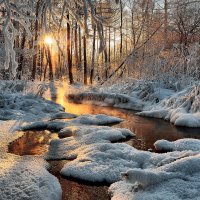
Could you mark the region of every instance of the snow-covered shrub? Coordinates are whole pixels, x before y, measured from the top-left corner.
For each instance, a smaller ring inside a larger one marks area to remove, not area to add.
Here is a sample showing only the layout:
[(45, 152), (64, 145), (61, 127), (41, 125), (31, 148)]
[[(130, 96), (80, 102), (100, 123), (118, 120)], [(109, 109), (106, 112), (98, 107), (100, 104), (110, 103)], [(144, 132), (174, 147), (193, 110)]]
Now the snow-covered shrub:
[(175, 94), (171, 97), (163, 100), (156, 106), (152, 107), (152, 109), (138, 113), (140, 115), (158, 118), (162, 118), (163, 119), (168, 120), (176, 125), (180, 126), (195, 127), (200, 127), (200, 87), (199, 83), (194, 84), (196, 85), (186, 88), (186, 89)]

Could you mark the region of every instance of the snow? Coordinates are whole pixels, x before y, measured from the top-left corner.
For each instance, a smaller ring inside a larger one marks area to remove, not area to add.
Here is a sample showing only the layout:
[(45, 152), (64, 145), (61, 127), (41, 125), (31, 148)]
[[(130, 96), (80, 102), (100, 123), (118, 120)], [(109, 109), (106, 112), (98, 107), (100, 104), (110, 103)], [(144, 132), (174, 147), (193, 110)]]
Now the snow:
[(161, 165), (166, 162), (175, 161), (173, 160), (181, 157), (194, 154), (191, 152), (176, 152), (164, 154), (157, 154), (143, 151), (139, 151), (130, 146), (126, 144), (114, 143), (116, 144), (103, 143), (90, 144), (92, 145), (83, 146), (70, 152), (72, 156), (72, 152), (76, 157), (72, 162), (66, 163), (61, 172), (64, 176), (78, 178), (86, 181), (97, 182), (105, 182), (112, 183), (120, 180), (121, 174), (123, 172), (137, 168), (144, 169), (153, 168), (157, 166)]
[(18, 126), (20, 122), (14, 121), (0, 121), (1, 130), (0, 131), (0, 184), (1, 186), (0, 199), (12, 200), (13, 199), (27, 199), (36, 200), (34, 199), (43, 200), (57, 200), (61, 199), (61, 195), (62, 193), (60, 185), (57, 179), (48, 172), (47, 170), (49, 166), (47, 162), (41, 157), (25, 156), (19, 156), (7, 153), (8, 148), (8, 144), (18, 138), (24, 133), (20, 132), (14, 132), (13, 130)]
[(19, 93), (10, 94), (8, 93), (2, 93), (1, 91), (0, 96), (0, 108), (1, 106), (0, 115), (0, 119), (8, 120), (15, 119), (19, 120), (28, 121), (40, 120), (46, 118), (51, 117), (51, 115), (55, 116), (55, 113), (58, 113), (65, 110), (64, 109), (63, 107), (59, 105), (31, 94), (23, 95)]
[(200, 140), (196, 139), (192, 139), (186, 138), (185, 139), (181, 139), (176, 141), (171, 142), (166, 140), (160, 140), (156, 141), (154, 145), (157, 150), (162, 151), (182, 151), (189, 150), (196, 151), (200, 151)]
[(102, 114), (94, 115), (86, 114), (88, 115), (81, 115), (74, 119), (73, 119), (66, 121), (61, 120), (39, 121), (31, 123), (27, 123), (19, 128), (19, 130), (28, 130), (39, 129), (43, 129), (59, 131), (64, 128), (69, 126), (73, 126), (74, 124), (79, 125), (77, 124), (94, 125), (111, 125), (117, 123), (119, 123), (123, 121), (123, 119), (106, 115)]
[(184, 199), (199, 200), (199, 192), (200, 180), (199, 182), (200, 174), (199, 172), (200, 168), (200, 154), (196, 154), (198, 155), (189, 156), (178, 159), (173, 162), (164, 165), (153, 169), (135, 169), (128, 171), (122, 175), (124, 180), (112, 184), (109, 190), (112, 195), (112, 200), (117, 200), (124, 199), (124, 194), (127, 200), (132, 200), (161, 199), (167, 200), (168, 199), (182, 200)]
[[(42, 157), (26, 156), (17, 156), (7, 153), (7, 148), (9, 143), (23, 134), (20, 132), (13, 132), (17, 129), (23, 130), (34, 129), (45, 129), (58, 131), (59, 138), (53, 139), (50, 143), (49, 149), (44, 158), (50, 160), (68, 159), (71, 162), (66, 162), (60, 173), (64, 176), (71, 177), (92, 182), (107, 182), (113, 184), (108, 188), (113, 200), (131, 199), (138, 200), (170, 199), (181, 200), (185, 199), (200, 200), (199, 196), (200, 178), (200, 145), (199, 140), (191, 139), (184, 139), (172, 142), (164, 140), (156, 141), (155, 146), (158, 150), (171, 151), (167, 153), (161, 154), (143, 151), (138, 150), (124, 143), (113, 143), (136, 135), (129, 130), (105, 126), (122, 122), (123, 119), (105, 115), (83, 115), (77, 116), (65, 112), (62, 106), (40, 98), (35, 95), (15, 93), (16, 94), (6, 92), (0, 94), (1, 102), (0, 119), (7, 119), (8, 121), (0, 121), (0, 182), (1, 188), (0, 199), (61, 199), (61, 189), (58, 180), (48, 172), (48, 164)], [(108, 105), (126, 107), (140, 105), (144, 111), (140, 114), (169, 120), (177, 125), (183, 124), (189, 126), (199, 126), (199, 86), (190, 87), (175, 94), (174, 91), (149, 85), (139, 88), (134, 85), (131, 89), (127, 87), (123, 94), (106, 93), (100, 94), (94, 90), (92, 94), (86, 90), (86, 95), (79, 99), (94, 101), (94, 97), (98, 102), (102, 102)], [(12, 121), (9, 119), (17, 119)]]
[(1, 155), (0, 160), (0, 184), (1, 186), (0, 199), (4, 199), (9, 200), (15, 199), (48, 200), (60, 200), (62, 192), (60, 185), (57, 179), (47, 171), (48, 165), (42, 158), (36, 157), (23, 156), (23, 157), (7, 154), (4, 156)]
[[(39, 97), (33, 94), (23, 94), (24, 84), (6, 84), (5, 83), (0, 85), (1, 89), (0, 98), (0, 119), (5, 121), (0, 121), (1, 130), (0, 131), (0, 184), (1, 186), (0, 199), (12, 199), (51, 200), (61, 200), (62, 191), (59, 183), (56, 177), (55, 177), (48, 172), (49, 165), (42, 157), (26, 156), (19, 156), (7, 153), (9, 143), (10, 143), (23, 135), (23, 132), (14, 132), (27, 121), (28, 123), (39, 120), (43, 122), (52, 118), (67, 116), (63, 111), (63, 107), (59, 105)], [(14, 93), (13, 90), (19, 90), (22, 92), (15, 91)]]
[(82, 151), (82, 150), (78, 148), (87, 148), (87, 145), (91, 145), (95, 144), (115, 142), (116, 141), (126, 139), (126, 138), (136, 136), (132, 132), (126, 129), (115, 128), (103, 126), (93, 126), (77, 125), (79, 126), (74, 125), (74, 126), (64, 128), (64, 129), (59, 132), (59, 136), (65, 139), (60, 139), (52, 140), (47, 154), (46, 157), (48, 159), (69, 159), (76, 158), (78, 154), (78, 153)]
[(139, 115), (151, 117), (162, 118), (169, 121), (177, 126), (196, 127), (200, 127), (200, 95), (199, 97), (200, 88), (199, 84), (195, 84), (194, 86), (189, 87), (184, 90), (177, 93), (170, 98), (163, 100), (159, 105), (155, 106), (150, 110), (144, 111), (139, 113)]

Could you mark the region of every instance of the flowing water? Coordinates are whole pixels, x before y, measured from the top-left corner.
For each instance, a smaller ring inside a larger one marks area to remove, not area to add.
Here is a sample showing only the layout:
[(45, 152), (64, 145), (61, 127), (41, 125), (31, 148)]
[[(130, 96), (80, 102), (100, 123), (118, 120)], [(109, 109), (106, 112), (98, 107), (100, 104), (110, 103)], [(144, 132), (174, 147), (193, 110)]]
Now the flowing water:
[[(76, 104), (69, 102), (65, 99), (62, 104), (65, 108), (67, 112), (79, 115), (82, 114), (105, 114), (117, 117), (124, 119), (122, 123), (115, 125), (115, 127), (126, 128), (130, 130), (136, 134), (136, 137), (125, 142), (130, 145), (141, 150), (154, 150), (154, 144), (157, 140), (164, 139), (171, 141), (184, 138), (193, 138), (200, 139), (200, 128), (195, 128), (177, 127), (167, 121), (160, 119), (143, 117), (136, 115), (134, 111), (121, 109), (110, 107), (102, 107), (94, 105)], [(54, 99), (59, 103), (61, 101)]]
[[(196, 138), (200, 139), (200, 128), (190, 128), (176, 127), (168, 122), (159, 119), (147, 118), (138, 116), (132, 111), (114, 108), (107, 107), (103, 107), (92, 105), (87, 105), (70, 103), (67, 99), (65, 99), (63, 91), (57, 91), (58, 96), (52, 95), (51, 99), (60, 104), (64, 106), (67, 112), (79, 115), (82, 114), (105, 114), (122, 118), (125, 120), (122, 123), (115, 125), (115, 127), (126, 128), (134, 132), (137, 136), (125, 142), (130, 145), (138, 149), (145, 150), (149, 150), (154, 151), (154, 142), (160, 139), (166, 139), (172, 141), (183, 138)], [(53, 161), (49, 161), (50, 165), (50, 172), (57, 177), (61, 185), (63, 191), (62, 200), (106, 200), (110, 199), (107, 193), (108, 186), (104, 183), (101, 185), (88, 183), (77, 180), (71, 180), (65, 178), (59, 173), (65, 163), (70, 161), (63, 160), (61, 161), (51, 160)], [(41, 155), (45, 153), (48, 149), (49, 141), (53, 138), (56, 133), (52, 133), (48, 131), (26, 131), (22, 137), (10, 144), (9, 149), (9, 153), (14, 153), (18, 155)]]

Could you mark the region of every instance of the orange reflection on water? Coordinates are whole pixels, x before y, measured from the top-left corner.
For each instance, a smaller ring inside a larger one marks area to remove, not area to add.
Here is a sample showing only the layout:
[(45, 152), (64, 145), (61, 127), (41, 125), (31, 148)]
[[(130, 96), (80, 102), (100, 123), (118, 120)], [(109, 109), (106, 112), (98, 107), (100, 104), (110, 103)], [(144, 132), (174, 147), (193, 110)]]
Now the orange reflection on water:
[(95, 105), (89, 104), (78, 104), (70, 102), (66, 97), (66, 91), (68, 91), (68, 87), (67, 84), (61, 84), (63, 85), (58, 87), (51, 85), (46, 98), (49, 100), (52, 100), (57, 103), (63, 106), (64, 107), (66, 112), (72, 113), (77, 115), (86, 114), (108, 114), (114, 116), (118, 116), (122, 118), (126, 118), (126, 114), (125, 114), (119, 110), (109, 107), (103, 107)]

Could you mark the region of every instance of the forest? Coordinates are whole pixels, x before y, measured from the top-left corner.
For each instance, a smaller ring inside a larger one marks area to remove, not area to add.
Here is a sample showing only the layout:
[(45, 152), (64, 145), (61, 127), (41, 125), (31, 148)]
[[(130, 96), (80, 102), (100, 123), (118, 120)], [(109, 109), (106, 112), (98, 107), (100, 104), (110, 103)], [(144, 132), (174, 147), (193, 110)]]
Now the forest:
[(85, 84), (100, 83), (102, 84), (111, 79), (120, 79), (129, 77), (139, 79), (158, 80), (166, 82), (173, 82), (174, 80), (193, 77), (195, 79), (199, 79), (199, 26), (200, 22), (199, 9), (199, 1), (157, 0), (145, 0), (139, 1), (135, 0), (119, 1), (66, 1), (39, 0), (37, 1), (1, 1), (0, 7), (1, 21), (0, 25), (1, 59), (1, 79), (38, 80), (42, 81), (49, 80), (66, 80), (71, 84), (76, 82), (80, 82)]
[(200, 0), (0, 0), (0, 200), (148, 200), (200, 200), (200, 33)]

